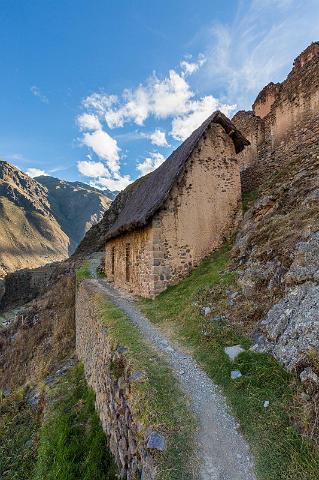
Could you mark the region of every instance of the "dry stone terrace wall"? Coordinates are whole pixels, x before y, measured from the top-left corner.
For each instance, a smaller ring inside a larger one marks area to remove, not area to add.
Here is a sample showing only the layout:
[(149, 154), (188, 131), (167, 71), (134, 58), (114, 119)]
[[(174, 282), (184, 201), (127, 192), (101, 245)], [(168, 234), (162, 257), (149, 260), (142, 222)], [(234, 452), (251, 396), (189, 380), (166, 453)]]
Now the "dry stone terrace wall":
[(84, 365), (85, 375), (88, 383), (96, 393), (96, 406), (103, 428), (109, 440), (109, 445), (119, 467), (121, 477), (130, 480), (140, 479), (151, 480), (155, 478), (153, 462), (151, 456), (145, 448), (143, 439), (140, 438), (139, 432), (141, 428), (140, 424), (135, 423), (132, 412), (131, 403), (132, 398), (131, 389), (132, 382), (137, 381), (131, 371), (126, 358), (124, 347), (115, 348), (114, 344), (108, 334), (107, 328), (101, 322), (96, 298), (98, 290), (94, 283), (88, 280), (79, 285), (76, 296), (76, 347), (77, 355)]
[(58, 262), (49, 264), (33, 269), (24, 269), (8, 274), (5, 278), (0, 280), (0, 311), (5, 311), (23, 305), (32, 300), (44, 294), (52, 289), (57, 282), (65, 276), (73, 276), (72, 262), (68, 261)]

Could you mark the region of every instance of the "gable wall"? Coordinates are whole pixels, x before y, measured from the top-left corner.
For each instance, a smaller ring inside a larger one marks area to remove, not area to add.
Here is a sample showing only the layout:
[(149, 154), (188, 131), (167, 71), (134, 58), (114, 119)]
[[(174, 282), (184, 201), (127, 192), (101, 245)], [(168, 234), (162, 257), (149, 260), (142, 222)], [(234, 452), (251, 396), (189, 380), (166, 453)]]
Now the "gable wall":
[(165, 289), (168, 285), (176, 283), (188, 273), (199, 261), (221, 245), (233, 230), (235, 224), (238, 220), (241, 202), (240, 173), (233, 142), (220, 125), (214, 124), (200, 142), (199, 147), (193, 154), (189, 161), (184, 175), (179, 183), (175, 185), (165, 205), (153, 219), (154, 253), (154, 286), (156, 294)]

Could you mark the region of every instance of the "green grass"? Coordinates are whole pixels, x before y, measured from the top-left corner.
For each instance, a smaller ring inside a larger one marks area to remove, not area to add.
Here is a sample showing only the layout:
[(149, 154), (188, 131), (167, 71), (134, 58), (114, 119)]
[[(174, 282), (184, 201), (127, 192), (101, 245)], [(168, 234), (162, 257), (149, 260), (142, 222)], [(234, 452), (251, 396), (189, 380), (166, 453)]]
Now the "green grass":
[(91, 271), (90, 273), (88, 261), (87, 263), (86, 261), (80, 268), (76, 270), (76, 281), (79, 283), (84, 280), (87, 279), (92, 278)]
[[(290, 420), (295, 415), (293, 398), (297, 391), (298, 386), (295, 378), (289, 374), (270, 356), (249, 351), (242, 353), (233, 364), (224, 353), (224, 347), (240, 343), (245, 349), (251, 344), (238, 330), (224, 322), (214, 322), (203, 316), (198, 305), (214, 288), (223, 298), (223, 293), (234, 281), (237, 273), (226, 271), (229, 264), (229, 248), (225, 247), (206, 260), (179, 284), (170, 288), (153, 300), (142, 300), (141, 305), (148, 318), (168, 332), (178, 342), (192, 351), (194, 357), (213, 380), (221, 386), (235, 415), (239, 420), (243, 431), (252, 449), (255, 459), (258, 478), (264, 480), (317, 480), (319, 476), (319, 453), (310, 442), (300, 436)], [(230, 371), (238, 368), (244, 376), (235, 381), (230, 379)], [(270, 406), (266, 410), (263, 406), (265, 400), (270, 400)]]
[(115, 480), (117, 471), (108, 449), (105, 436), (94, 408), (95, 397), (93, 391), (88, 387), (84, 378), (82, 365), (78, 364), (65, 377), (60, 379), (57, 386), (49, 399), (49, 412), (40, 432), (38, 455), (33, 480)]
[(24, 392), (22, 389), (8, 397), (0, 397), (0, 476), (1, 480), (22, 480), (31, 478), (37, 452), (37, 435), (40, 424), (39, 414), (24, 402)]
[[(156, 454), (156, 462), (158, 466), (158, 480), (185, 480), (193, 477), (192, 470), (198, 468), (193, 462), (193, 437), (195, 429), (195, 422), (189, 410), (189, 402), (178, 386), (168, 366), (151, 348), (143, 339), (138, 330), (134, 327), (125, 314), (111, 303), (105, 301), (101, 296), (97, 299), (100, 310), (102, 322), (107, 326), (110, 337), (114, 343), (114, 348), (118, 346), (124, 346), (128, 348), (126, 355), (132, 372), (140, 371), (144, 373), (143, 381), (134, 382), (132, 396), (134, 416), (135, 421), (143, 423), (144, 428), (150, 427), (162, 433), (167, 438), (167, 451)], [(119, 365), (113, 365), (111, 369), (112, 374), (116, 377), (121, 376), (121, 369)], [(143, 441), (144, 430), (142, 431), (140, 441)]]
[(252, 190), (254, 191), (247, 192), (243, 194), (242, 199), (242, 205), (243, 213), (245, 213), (252, 205), (257, 199), (258, 197), (258, 191), (256, 190)]

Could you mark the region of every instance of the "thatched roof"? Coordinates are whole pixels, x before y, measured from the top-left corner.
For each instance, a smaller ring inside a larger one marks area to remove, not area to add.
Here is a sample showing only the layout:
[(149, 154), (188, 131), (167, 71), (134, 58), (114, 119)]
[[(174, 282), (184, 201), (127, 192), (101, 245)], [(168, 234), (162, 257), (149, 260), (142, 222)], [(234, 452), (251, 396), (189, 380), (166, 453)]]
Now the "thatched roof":
[(107, 239), (113, 238), (123, 233), (145, 226), (164, 203), (176, 181), (183, 172), (188, 159), (191, 155), (199, 141), (212, 123), (220, 124), (231, 138), (234, 143), (236, 153), (239, 153), (249, 143), (226, 116), (217, 110), (179, 146), (157, 169), (140, 179), (134, 191), (127, 201), (114, 223), (110, 228), (107, 234)]

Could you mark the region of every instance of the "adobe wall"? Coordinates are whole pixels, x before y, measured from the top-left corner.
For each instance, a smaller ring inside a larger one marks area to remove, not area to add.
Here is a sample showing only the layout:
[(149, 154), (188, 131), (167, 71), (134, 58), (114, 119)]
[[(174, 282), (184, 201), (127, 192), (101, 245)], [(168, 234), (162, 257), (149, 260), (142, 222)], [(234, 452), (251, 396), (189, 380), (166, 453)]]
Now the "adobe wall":
[(220, 125), (213, 124), (201, 141), (189, 160), (184, 174), (178, 184), (174, 186), (170, 195), (164, 206), (153, 219), (154, 253), (154, 285), (156, 294), (183, 278), (199, 261), (221, 245), (233, 230), (241, 210), (241, 193), (239, 164), (237, 160), (233, 142)]
[[(153, 296), (154, 287), (153, 272), (153, 235), (152, 226), (130, 232), (110, 240), (106, 244), (105, 271), (107, 278), (114, 283), (115, 287), (125, 289), (140, 296), (149, 297)], [(128, 283), (126, 277), (126, 245), (130, 245), (130, 279)], [(114, 275), (112, 273), (112, 250), (113, 246), (115, 254)]]
[(247, 139), (250, 143), (250, 145), (246, 146), (237, 156), (240, 166), (241, 171), (244, 170), (255, 162), (260, 146), (262, 145), (265, 139), (265, 122), (258, 116), (252, 111), (240, 111), (235, 114), (232, 120), (234, 124)]
[(270, 113), (272, 106), (275, 101), (277, 97), (278, 92), (280, 88), (280, 83), (275, 84), (272, 82), (265, 86), (262, 90), (258, 95), (253, 105), (253, 111), (255, 115), (263, 119), (265, 117)]
[(134, 421), (134, 414), (131, 406), (132, 398), (132, 386), (135, 380), (126, 356), (125, 351), (116, 345), (109, 334), (106, 327), (102, 324), (98, 300), (99, 288), (93, 280), (87, 280), (81, 282), (77, 289), (76, 298), (76, 352), (78, 357), (83, 363), (86, 380), (93, 389), (96, 395), (96, 410), (100, 418), (103, 429), (107, 436), (109, 447), (118, 465), (120, 473), (120, 478), (134, 480), (142, 478), (146, 480), (155, 480), (155, 467), (151, 452), (147, 450), (142, 432), (148, 427)]

